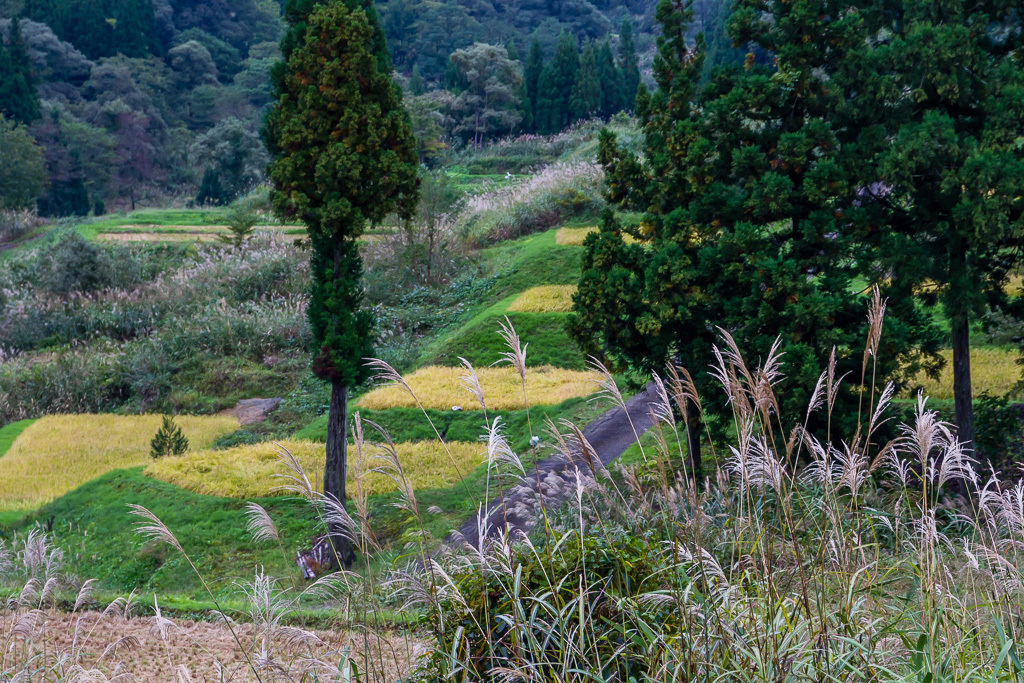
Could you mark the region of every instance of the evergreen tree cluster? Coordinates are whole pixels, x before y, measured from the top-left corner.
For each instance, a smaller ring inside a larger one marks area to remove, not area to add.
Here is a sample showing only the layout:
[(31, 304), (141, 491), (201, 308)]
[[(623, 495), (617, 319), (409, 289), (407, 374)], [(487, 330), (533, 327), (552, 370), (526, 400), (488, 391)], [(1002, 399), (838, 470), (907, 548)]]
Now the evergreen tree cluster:
[(0, 32), (0, 113), (13, 120), (26, 124), (36, 119), (39, 114), (39, 104), (32, 73), (32, 66), (21, 30), (21, 22), (14, 18), (9, 25), (6, 38)]
[(578, 120), (597, 117), (608, 118), (623, 110), (632, 110), (640, 78), (636, 45), (632, 38), (634, 28), (628, 16), (621, 26), (618, 55), (614, 53), (610, 37), (606, 36), (598, 43), (584, 39), (581, 50), (571, 33), (562, 32), (551, 60), (546, 62), (539, 40), (533, 39), (523, 70), (524, 82), (521, 107), (524, 133), (555, 134)]

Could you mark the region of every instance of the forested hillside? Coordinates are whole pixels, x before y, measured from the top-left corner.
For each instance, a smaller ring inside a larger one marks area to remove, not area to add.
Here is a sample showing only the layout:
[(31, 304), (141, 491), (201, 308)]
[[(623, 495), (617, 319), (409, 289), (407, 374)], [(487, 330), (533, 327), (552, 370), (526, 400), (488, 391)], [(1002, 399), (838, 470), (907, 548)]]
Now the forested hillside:
[[(38, 209), (41, 216), (85, 215), (174, 201), (224, 205), (263, 184), (267, 157), (259, 136), (265, 109), (271, 98), (270, 70), (280, 58), (282, 11), (279, 0), (8, 0), (0, 3), (0, 112), (5, 120), (0, 132), (8, 151), (18, 149), (18, 173), (4, 178), (0, 208), (9, 211)], [(378, 6), (397, 78), (404, 88), (421, 161), (430, 164), (443, 154), (511, 134), (553, 134), (582, 119), (607, 118), (632, 107), (639, 83), (648, 80), (654, 48), (652, 0), (562, 0), (557, 2), (470, 0), (391, 0)], [(724, 35), (729, 0), (699, 0), (690, 36), (705, 31), (715, 48), (708, 64), (738, 59)]]

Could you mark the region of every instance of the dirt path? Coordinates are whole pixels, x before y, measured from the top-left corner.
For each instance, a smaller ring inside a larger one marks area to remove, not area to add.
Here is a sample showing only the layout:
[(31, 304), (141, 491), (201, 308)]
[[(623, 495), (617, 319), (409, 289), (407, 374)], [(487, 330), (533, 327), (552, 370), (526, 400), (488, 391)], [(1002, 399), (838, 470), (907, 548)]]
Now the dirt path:
[[(583, 471), (589, 471), (589, 466), (579, 453), (570, 453), (568, 458), (558, 455), (540, 461), (535, 469), (529, 471), (522, 482), (506, 490), (487, 503), (488, 511), (485, 535), (493, 536), (508, 523), (510, 530), (525, 530), (536, 511), (526, 509), (537, 499), (538, 480), (545, 490), (544, 505), (549, 509), (557, 508), (565, 496), (549, 496), (551, 491), (571, 491), (575, 485), (575, 470), (577, 466)], [(650, 384), (626, 403), (626, 411), (619, 407), (609, 410), (586, 426), (582, 433), (594, 450), (602, 466), (607, 466), (621, 456), (636, 440), (636, 434), (643, 435), (653, 424), (651, 406), (658, 400), (654, 384)], [(478, 544), (480, 535), (479, 520), (475, 515), (448, 539), (450, 543), (463, 540), (472, 545)], [(556, 482), (553, 477), (562, 479)]]

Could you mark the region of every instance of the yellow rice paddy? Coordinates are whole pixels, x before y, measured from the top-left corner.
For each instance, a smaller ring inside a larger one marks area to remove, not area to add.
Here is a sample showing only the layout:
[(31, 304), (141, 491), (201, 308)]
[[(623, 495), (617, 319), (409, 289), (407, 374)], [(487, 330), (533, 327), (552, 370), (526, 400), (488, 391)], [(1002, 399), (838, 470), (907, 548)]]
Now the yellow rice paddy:
[[(460, 367), (428, 366), (417, 370), (405, 378), (424, 408), (449, 410), (457, 406), (466, 410), (479, 410), (480, 407), (459, 379), (466, 371)], [(527, 397), (530, 405), (553, 404), (594, 393), (597, 389), (592, 373), (542, 366), (527, 369)], [(524, 407), (520, 376), (509, 366), (481, 367), (476, 369), (488, 409), (499, 410), (518, 410)], [(405, 389), (395, 386), (385, 386), (373, 390), (364, 395), (356, 402), (355, 407), (368, 410), (381, 410), (391, 408), (414, 408), (418, 405)]]
[(566, 313), (572, 311), (572, 298), (577, 289), (574, 285), (546, 285), (531, 288), (520, 294), (507, 309), (508, 312)]
[[(250, 498), (292, 494), (280, 488), (288, 482), (279, 476), (289, 471), (281, 461), (280, 448), (285, 448), (298, 460), (311, 483), (320, 491), (324, 464), (324, 444), (306, 440), (294, 440), (285, 442), (248, 445), (217, 451), (194, 452), (181, 456), (161, 459), (152, 463), (144, 472), (151, 477), (203, 494), (237, 498)], [(396, 449), (406, 476), (415, 489), (446, 488), (459, 482), (459, 471), (464, 476), (481, 464), (485, 455), (485, 445), (478, 443), (457, 442), (447, 443), (447, 451), (437, 440), (396, 444)], [(384, 473), (371, 471), (382, 466), (379, 449), (367, 446), (364, 453), (365, 462), (360, 466), (356, 453), (350, 446), (346, 487), (351, 495), (358, 477), (369, 496), (397, 490), (396, 482)]]
[[(151, 439), (162, 423), (159, 415), (130, 416), (108, 415), (55, 415), (41, 418), (29, 426), (15, 441), (8, 452), (0, 460), (0, 510), (32, 509), (66, 493), (112, 470), (142, 465), (152, 462), (149, 453)], [(185, 433), (193, 449), (208, 449), (217, 438), (238, 428), (235, 418), (216, 416), (181, 416), (175, 419)]]
[[(1017, 353), (1011, 350), (997, 349), (971, 349), (971, 369), (972, 389), (975, 396), (987, 391), (994, 395), (1001, 396), (1014, 390), (1015, 386), (1021, 377), (1021, 368), (1016, 363)], [(948, 361), (938, 380), (930, 379), (923, 375), (916, 379), (923, 388), (926, 396), (937, 399), (953, 399), (952, 387), (953, 383), (952, 352), (947, 350), (940, 354)]]
[[(581, 246), (589, 234), (596, 232), (600, 229), (595, 226), (577, 228), (573, 227), (564, 227), (557, 230), (555, 238), (557, 244), (571, 246)], [(623, 233), (623, 239), (628, 245), (638, 242), (633, 236)]]

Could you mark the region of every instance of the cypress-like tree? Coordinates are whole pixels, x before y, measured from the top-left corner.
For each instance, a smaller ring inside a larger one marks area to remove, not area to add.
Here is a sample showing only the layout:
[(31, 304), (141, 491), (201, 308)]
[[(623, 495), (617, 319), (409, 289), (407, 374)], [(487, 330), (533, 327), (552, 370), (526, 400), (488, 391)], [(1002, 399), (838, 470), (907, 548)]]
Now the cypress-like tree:
[(969, 330), (988, 296), (999, 301), (1024, 245), (1024, 137), (1024, 71), (1021, 60), (1024, 42), (1020, 4), (988, 0), (972, 3), (897, 0), (886, 13), (862, 11), (849, 55), (832, 80), (841, 93), (851, 130), (859, 131), (853, 153), (861, 190), (843, 207), (865, 238), (891, 257), (886, 266), (910, 298), (915, 288), (928, 304), (939, 303), (949, 320), (957, 437), (971, 451), (974, 441)]
[(40, 114), (38, 96), (32, 79), (32, 66), (21, 31), (19, 18), (15, 17), (11, 20), (6, 45), (0, 35), (0, 112), (12, 119), (26, 124), (38, 118)]
[[(539, 42), (535, 37), (530, 46), (523, 72), (524, 76), (523, 83), (526, 96), (526, 100), (521, 108), (524, 115), (523, 129), (534, 133), (537, 125), (537, 108), (539, 83), (544, 67), (544, 56)], [(529, 116), (525, 116), (528, 110)]]
[[(345, 502), (347, 390), (366, 378), (364, 359), (372, 355), (373, 314), (362, 306), (362, 263), (356, 238), (392, 212), (409, 219), (418, 203), (417, 150), (399, 90), (392, 81), (382, 33), (371, 6), (350, 8), (341, 0), (315, 5), (307, 0), (291, 0), (285, 10), (291, 26), (282, 43), (287, 66), (274, 72), (276, 101), (267, 117), (264, 135), (273, 158), (268, 172), (274, 186), (272, 200), (277, 211), (305, 222), (312, 245), (310, 320), (317, 348), (312, 370), (332, 385), (324, 477), (324, 495)], [(342, 563), (349, 563), (353, 553), (340, 527), (332, 526), (329, 535)]]
[(591, 42), (587, 40), (584, 44), (579, 63), (579, 67), (571, 98), (571, 106), (572, 116), (574, 120), (589, 118), (600, 113), (602, 101), (602, 88), (599, 76), (596, 52)]
[(611, 46), (610, 39), (606, 37), (597, 50), (597, 62), (598, 78), (601, 89), (601, 115), (605, 118), (609, 118), (624, 108), (622, 74), (616, 64)]
[(622, 97), (626, 109), (632, 110), (641, 81), (634, 28), (631, 18), (627, 15), (623, 20), (620, 28), (619, 43), (619, 49), (622, 77)]
[(579, 55), (576, 41), (570, 33), (564, 31), (560, 36), (553, 59), (542, 71), (538, 86), (536, 117), (537, 132), (544, 134), (551, 134), (559, 132), (573, 122), (571, 99), (575, 86), (579, 64)]
[[(689, 43), (690, 3), (686, 0), (660, 0), (655, 16), (662, 27), (653, 68), (658, 88), (646, 101), (639, 98), (644, 160), (617, 145), (610, 132), (601, 135), (600, 158), (607, 170), (609, 200), (616, 204), (645, 211), (639, 228), (630, 232), (644, 244), (624, 244), (623, 229), (609, 212), (599, 233), (588, 238), (570, 330), (588, 349), (619, 365), (650, 372), (671, 361), (689, 369), (705, 397), (720, 390), (706, 372), (719, 327), (728, 330), (751, 362), (767, 358), (777, 338), (784, 343), (786, 387), (776, 393), (781, 423), (802, 422), (824, 361), (836, 349), (838, 377), (848, 372), (848, 382), (836, 400), (831, 427), (855, 431), (862, 383), (911, 376), (938, 350), (939, 337), (931, 319), (902, 295), (904, 284), (890, 280), (881, 263), (886, 254), (859, 239), (844, 208), (858, 195), (860, 165), (850, 162), (849, 129), (840, 108), (847, 98), (821, 71), (834, 69), (855, 42), (844, 25), (821, 26), (815, 0), (778, 3), (769, 22), (754, 10), (741, 19), (766, 30), (758, 39), (778, 56), (777, 67), (752, 64), (748, 71), (719, 74), (705, 90), (698, 90), (704, 61), (704, 40)], [(866, 300), (850, 292), (876, 284), (890, 299), (884, 337), (864, 375), (860, 351), (867, 337)], [(693, 418), (688, 423), (688, 443), (693, 472), (700, 469), (700, 435)], [(703, 404), (713, 427), (732, 418), (729, 407), (709, 400)], [(806, 417), (810, 433), (823, 433), (830, 426), (820, 415)], [(807, 47), (802, 37), (817, 32), (813, 46)], [(770, 44), (783, 36), (793, 42)]]

